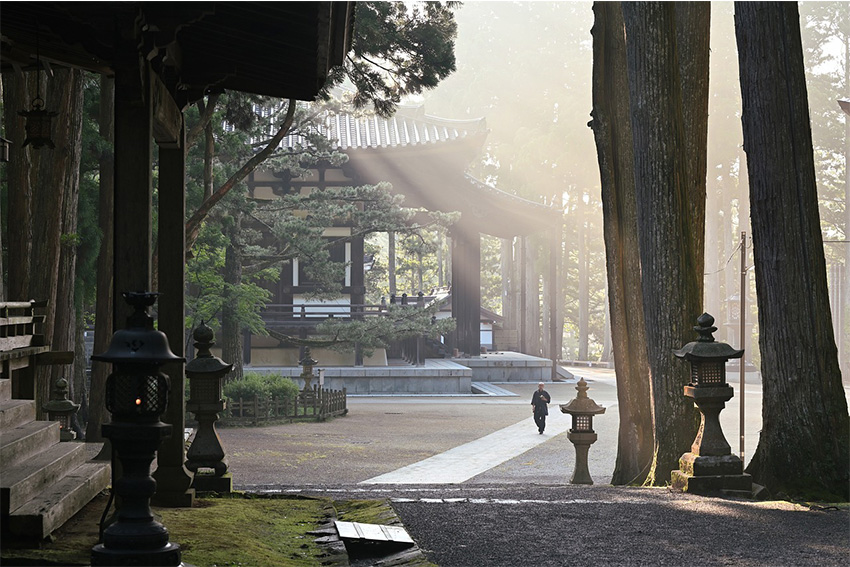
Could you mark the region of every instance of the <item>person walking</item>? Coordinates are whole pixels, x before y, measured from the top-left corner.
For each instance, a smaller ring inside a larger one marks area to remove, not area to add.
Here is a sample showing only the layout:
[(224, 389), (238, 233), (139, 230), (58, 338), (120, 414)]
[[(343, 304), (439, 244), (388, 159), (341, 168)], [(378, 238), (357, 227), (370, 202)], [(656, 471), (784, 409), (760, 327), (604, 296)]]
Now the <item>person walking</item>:
[(551, 398), (549, 394), (544, 388), (544, 383), (540, 382), (538, 385), (538, 389), (533, 394), (531, 402), (534, 420), (538, 428), (539, 434), (543, 434), (546, 423), (546, 417), (548, 414), (548, 405), (551, 401)]

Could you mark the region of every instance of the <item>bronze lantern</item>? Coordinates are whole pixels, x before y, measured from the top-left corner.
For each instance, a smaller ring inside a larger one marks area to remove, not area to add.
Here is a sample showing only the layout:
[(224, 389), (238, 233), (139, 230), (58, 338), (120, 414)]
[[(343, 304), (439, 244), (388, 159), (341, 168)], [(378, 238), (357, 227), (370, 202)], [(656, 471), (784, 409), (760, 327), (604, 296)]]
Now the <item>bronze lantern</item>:
[(153, 320), (146, 310), (155, 303), (158, 294), (150, 292), (124, 292), (124, 299), (136, 310), (128, 317), (126, 328), (115, 332), (107, 352), (92, 356), (92, 359), (113, 364), (113, 371), (106, 380), (106, 407), (112, 414), (112, 422), (102, 426), (103, 435), (111, 442), (124, 475), (112, 484), (121, 504), (116, 513), (116, 520), (104, 530), (102, 541), (92, 549), (92, 565), (181, 565), (180, 545), (169, 542), (168, 530), (154, 518), (149, 504), (157, 485), (150, 473), (150, 465), (163, 438), (171, 434), (172, 426), (161, 422), (160, 417), (166, 408), (169, 385), (168, 377), (159, 370), (162, 364), (185, 360), (173, 354), (164, 333), (154, 329)]

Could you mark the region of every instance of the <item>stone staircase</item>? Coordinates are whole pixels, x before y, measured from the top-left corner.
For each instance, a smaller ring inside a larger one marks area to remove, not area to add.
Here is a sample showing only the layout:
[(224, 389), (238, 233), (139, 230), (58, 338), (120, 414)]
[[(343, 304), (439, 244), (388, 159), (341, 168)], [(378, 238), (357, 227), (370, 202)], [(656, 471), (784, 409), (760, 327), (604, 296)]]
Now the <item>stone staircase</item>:
[(87, 460), (86, 444), (78, 442), (60, 442), (60, 423), (52, 421), (36, 421), (36, 403), (31, 400), (11, 399), (11, 379), (2, 378), (0, 382), (0, 507), (3, 538), (44, 539), (61, 526), (110, 483), (110, 467), (108, 462)]

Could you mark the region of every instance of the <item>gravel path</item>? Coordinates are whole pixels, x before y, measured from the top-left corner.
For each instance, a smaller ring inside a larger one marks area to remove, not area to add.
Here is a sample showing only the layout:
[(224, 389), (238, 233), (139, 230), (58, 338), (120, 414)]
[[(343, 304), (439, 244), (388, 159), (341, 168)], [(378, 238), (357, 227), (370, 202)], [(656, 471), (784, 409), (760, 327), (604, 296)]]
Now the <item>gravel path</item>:
[[(424, 485), (376, 485), (359, 483), (444, 452), (524, 420), (535, 434), (529, 403), (535, 384), (500, 385), (517, 393), (517, 397), (401, 398), (349, 398), (350, 415), (323, 423), (297, 424), (258, 428), (219, 428), (236, 487), (242, 490), (284, 492), (329, 496), (338, 499), (387, 499), (426, 556), (440, 567), (604, 565), (683, 565), (812, 566), (846, 565), (850, 550), (850, 512), (846, 506), (839, 510), (819, 510), (781, 501), (762, 502), (702, 497), (656, 489), (620, 488), (609, 485), (616, 455), (617, 407), (612, 374), (594, 373), (589, 395), (609, 410), (593, 421), (600, 440), (591, 447), (589, 464), (594, 486), (569, 485), (575, 453), (565, 434), (553, 435), (548, 441), (460, 484)], [(576, 395), (573, 383), (546, 385), (553, 398), (550, 412)], [(729, 440), (736, 439), (737, 408), (728, 406), (724, 430)], [(752, 407), (747, 428), (757, 431), (760, 408)]]

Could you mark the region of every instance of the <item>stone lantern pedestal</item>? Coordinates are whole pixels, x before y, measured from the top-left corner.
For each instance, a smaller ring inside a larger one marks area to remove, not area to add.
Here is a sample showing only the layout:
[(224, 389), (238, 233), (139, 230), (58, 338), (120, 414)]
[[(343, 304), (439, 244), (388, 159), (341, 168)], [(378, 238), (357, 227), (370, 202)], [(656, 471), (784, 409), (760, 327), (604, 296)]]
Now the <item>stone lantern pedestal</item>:
[(701, 424), (690, 451), (679, 459), (680, 469), (671, 472), (672, 487), (677, 490), (699, 494), (722, 493), (735, 496), (752, 497), (752, 477), (743, 472), (743, 463), (739, 457), (733, 454), (721, 428), (719, 416), (727, 401), (733, 397), (734, 391), (725, 381), (725, 364), (728, 359), (741, 357), (744, 351), (732, 349), (728, 344), (714, 341), (712, 334), (717, 330), (713, 325), (714, 317), (704, 313), (698, 320), (698, 326), (694, 327), (700, 337), (674, 353), (677, 357), (687, 360), (691, 363), (691, 382), (684, 387), (684, 395), (692, 400), (701, 413)]
[(598, 405), (587, 396), (588, 385), (582, 377), (576, 385), (577, 397), (566, 404), (560, 405), (561, 412), (571, 414), (572, 418), (572, 427), (567, 431), (568, 439), (574, 444), (576, 455), (576, 461), (573, 476), (570, 482), (574, 484), (593, 484), (588, 465), (588, 456), (590, 445), (597, 441), (597, 435), (592, 426), (593, 416), (604, 413), (606, 408)]
[(220, 413), (225, 407), (222, 390), (222, 378), (232, 370), (233, 365), (224, 362), (210, 353), (210, 349), (214, 343), (214, 332), (202, 322), (193, 334), (198, 355), (186, 365), (186, 373), (190, 383), (190, 398), (186, 405), (186, 410), (193, 413), (198, 422), (198, 429), (191, 445), (187, 452), (186, 468), (194, 473), (193, 488), (198, 491), (224, 493), (232, 493), (232, 474), (228, 472), (228, 466), (225, 460), (225, 452), (215, 426)]

